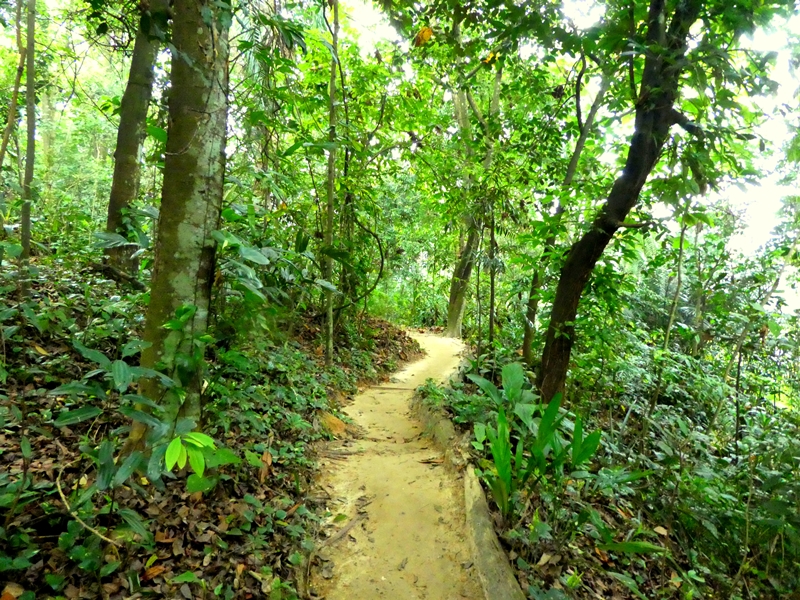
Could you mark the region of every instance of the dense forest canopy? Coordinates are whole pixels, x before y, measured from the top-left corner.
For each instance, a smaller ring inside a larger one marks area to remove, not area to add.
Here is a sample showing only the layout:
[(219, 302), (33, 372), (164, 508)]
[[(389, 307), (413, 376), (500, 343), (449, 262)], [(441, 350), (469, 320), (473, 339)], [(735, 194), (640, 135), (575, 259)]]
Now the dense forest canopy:
[[(0, 0), (0, 514), (0, 578), (15, 582), (7, 597), (38, 597), (307, 597), (316, 536), (330, 515), (311, 494), (317, 441), (330, 436), (340, 397), (396, 368), (415, 348), (399, 327), (432, 328), (468, 343), (468, 365), (453, 386), (426, 385), (419, 391), (425, 403), (445, 412), (466, 436), (518, 579), (528, 598), (793, 598), (800, 588), (800, 300), (795, 290), (800, 233), (798, 105), (799, 17), (791, 0), (532, 0), (514, 3), (483, 0), (344, 2), (193, 0)], [(177, 538), (181, 551), (162, 551)]]

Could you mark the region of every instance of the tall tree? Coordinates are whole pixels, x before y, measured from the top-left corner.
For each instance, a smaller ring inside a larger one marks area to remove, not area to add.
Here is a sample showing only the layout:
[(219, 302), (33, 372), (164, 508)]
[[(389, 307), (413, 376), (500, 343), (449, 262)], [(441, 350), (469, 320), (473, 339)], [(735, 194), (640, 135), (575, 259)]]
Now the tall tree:
[[(126, 238), (126, 213), (138, 195), (140, 179), (140, 155), (146, 131), (146, 119), (154, 82), (154, 66), (160, 44), (164, 40), (169, 14), (169, 0), (152, 0), (148, 7), (144, 3), (135, 39), (127, 85), (121, 101), (116, 149), (114, 155), (114, 170), (108, 208), (106, 232), (119, 234)], [(133, 274), (138, 270), (138, 261), (131, 258), (131, 246), (116, 245), (105, 250), (111, 265)]]
[[(212, 233), (219, 228), (222, 201), (228, 100), (228, 33), (231, 17), (230, 5), (216, 0), (176, 0), (174, 5), (172, 65), (169, 98), (169, 126), (154, 270), (143, 338), (152, 345), (143, 351), (141, 361), (143, 367), (159, 369), (177, 381), (177, 387), (165, 388), (157, 378), (142, 379), (140, 393), (163, 404), (169, 418), (188, 417), (197, 424), (201, 415), (201, 392), (204, 338), (207, 329), (215, 262), (216, 245)], [(133, 422), (128, 450), (142, 447), (147, 429), (143, 423)]]
[(615, 181), (606, 202), (589, 228), (570, 250), (561, 272), (547, 332), (537, 384), (544, 399), (548, 400), (564, 389), (575, 332), (574, 323), (580, 299), (595, 265), (616, 232), (626, 226), (625, 219), (637, 202), (641, 191), (656, 163), (673, 125), (679, 124), (694, 132), (697, 128), (675, 109), (682, 74), (687, 66), (686, 54), (689, 31), (700, 15), (703, 5), (702, 0), (687, 0), (676, 4), (670, 20), (666, 0), (651, 0), (647, 19), (646, 56), (636, 107), (635, 127), (623, 172)]
[(35, 48), (36, 0), (28, 0), (27, 9), (27, 21), (26, 78), (26, 110), (27, 140), (25, 170), (23, 182), (23, 200), (21, 212), (21, 243), (22, 247), (21, 260), (21, 278), (23, 295), (27, 295), (28, 289), (28, 280), (27, 265), (30, 254), (32, 185), (34, 173), (36, 128)]
[[(333, 277), (333, 260), (331, 252), (333, 245), (333, 237), (336, 201), (336, 159), (337, 155), (335, 143), (337, 118), (336, 103), (336, 82), (338, 59), (339, 7), (338, 0), (332, 0), (331, 5), (333, 15), (332, 40), (332, 49), (329, 86), (329, 127), (328, 140), (331, 145), (328, 153), (326, 189), (326, 202), (324, 242), (328, 251), (325, 257), (324, 266), (324, 277), (330, 283)], [(325, 349), (325, 361), (327, 365), (331, 365), (333, 358), (334, 326), (333, 290), (326, 286), (324, 293), (326, 316)]]
[(1, 171), (11, 134), (16, 126), (18, 97), (23, 73), (25, 69), (26, 54), (27, 48), (22, 42), (22, 14), (23, 8), (26, 4), (25, 0), (18, 0), (16, 11), (16, 37), (19, 59), (15, 77), (14, 85), (8, 110), (8, 114), (6, 126), (3, 133), (2, 142), (0, 142), (0, 169)]

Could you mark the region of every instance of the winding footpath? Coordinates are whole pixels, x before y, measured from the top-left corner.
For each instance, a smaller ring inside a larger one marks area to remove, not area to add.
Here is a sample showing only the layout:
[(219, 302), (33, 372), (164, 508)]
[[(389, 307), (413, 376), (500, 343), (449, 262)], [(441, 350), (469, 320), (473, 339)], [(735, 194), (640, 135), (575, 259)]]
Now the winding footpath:
[(390, 382), (364, 391), (344, 410), (364, 432), (361, 438), (331, 445), (322, 462), (319, 484), (330, 497), (331, 539), (317, 554), (319, 563), (312, 572), (311, 588), (319, 598), (330, 600), (371, 600), (383, 598), (395, 600), (477, 600), (483, 597), (472, 566), (465, 524), (462, 485), (458, 475), (448, 472), (441, 464), (441, 455), (422, 435), (421, 425), (411, 416), (409, 404), (415, 388), (430, 378), (442, 383), (457, 369), (462, 349), (460, 341), (427, 334), (412, 334), (428, 355), (395, 375)]

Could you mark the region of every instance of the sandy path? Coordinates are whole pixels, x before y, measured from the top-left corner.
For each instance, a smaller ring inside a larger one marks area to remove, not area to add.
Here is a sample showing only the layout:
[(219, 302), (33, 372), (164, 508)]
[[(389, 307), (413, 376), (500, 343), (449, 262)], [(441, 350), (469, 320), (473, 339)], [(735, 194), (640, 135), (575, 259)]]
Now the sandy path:
[(354, 453), (323, 461), (320, 484), (332, 496), (329, 508), (333, 515), (346, 515), (334, 527), (341, 529), (356, 520), (347, 533), (321, 550), (322, 568), (317, 567), (312, 577), (312, 590), (328, 600), (371, 600), (381, 598), (396, 600), (478, 600), (482, 594), (473, 572), (464, 524), (463, 483), (442, 466), (422, 461), (442, 458), (421, 434), (421, 426), (409, 415), (409, 402), (416, 387), (430, 378), (443, 382), (457, 367), (462, 346), (459, 341), (426, 334), (413, 334), (427, 353), (426, 357), (410, 365), (382, 386), (371, 388), (356, 397), (344, 411), (366, 432), (364, 438), (345, 443), (331, 452)]

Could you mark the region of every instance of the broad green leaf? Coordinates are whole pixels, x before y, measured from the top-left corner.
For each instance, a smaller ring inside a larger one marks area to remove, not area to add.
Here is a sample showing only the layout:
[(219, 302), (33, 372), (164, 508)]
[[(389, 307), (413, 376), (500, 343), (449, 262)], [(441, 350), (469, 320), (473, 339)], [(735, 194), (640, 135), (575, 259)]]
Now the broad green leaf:
[(219, 479), (215, 477), (201, 477), (194, 473), (192, 473), (187, 477), (186, 486), (186, 490), (190, 493), (205, 492), (209, 491), (215, 487)]
[(184, 440), (193, 444), (198, 447), (215, 447), (215, 443), (213, 439), (206, 434), (199, 432), (191, 432), (184, 435)]
[(250, 246), (241, 245), (238, 249), (241, 256), (246, 260), (262, 265), (270, 265), (270, 260), (257, 249)]
[(116, 468), (113, 457), (113, 443), (109, 440), (104, 440), (100, 445), (98, 453), (98, 476), (96, 484), (98, 489), (103, 492), (110, 486), (113, 479)]
[(132, 382), (133, 378), (129, 365), (121, 360), (115, 360), (111, 366), (111, 371), (115, 386), (120, 392), (125, 392)]
[(30, 460), (32, 456), (32, 451), (29, 439), (27, 436), (22, 436), (20, 441), (21, 451), (22, 455), (25, 460)]
[(481, 376), (473, 374), (468, 374), (467, 377), (472, 381), (490, 398), (499, 406), (502, 402), (501, 394), (494, 384)]
[(629, 541), (627, 542), (611, 542), (598, 545), (598, 548), (606, 551), (617, 552), (632, 554), (661, 553), (666, 551), (665, 547), (642, 541)]
[(175, 437), (170, 443), (167, 448), (165, 456), (165, 466), (167, 471), (171, 471), (177, 463), (181, 453), (182, 447), (183, 449), (181, 437)]
[(139, 451), (135, 451), (128, 455), (118, 468), (113, 480), (113, 486), (118, 487), (124, 484), (143, 461), (144, 455)]
[(190, 446), (185, 446), (189, 463), (192, 469), (199, 477), (203, 477), (205, 469), (205, 459), (203, 453), (199, 448)]
[(526, 379), (524, 369), (520, 363), (509, 363), (504, 366), (502, 370), (502, 381), (504, 390), (509, 403), (514, 404), (519, 400), (524, 383)]
[(73, 345), (80, 354), (85, 358), (100, 365), (102, 368), (108, 369), (112, 362), (101, 352), (97, 350), (88, 348), (78, 341), (74, 339)]
[(54, 421), (54, 425), (58, 427), (63, 427), (73, 425), (88, 420), (92, 419), (102, 414), (102, 410), (93, 406), (84, 406), (74, 410), (67, 410), (59, 414), (58, 418)]

